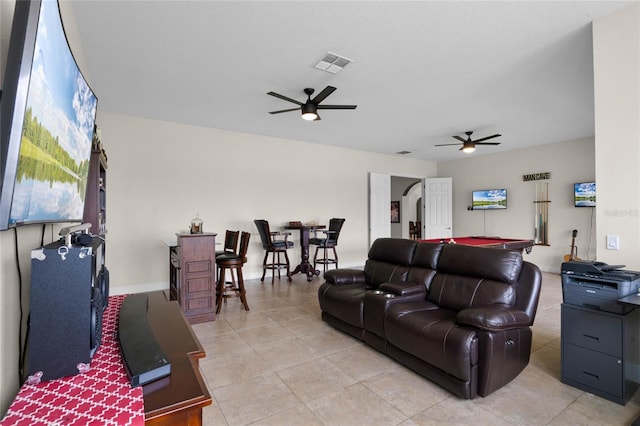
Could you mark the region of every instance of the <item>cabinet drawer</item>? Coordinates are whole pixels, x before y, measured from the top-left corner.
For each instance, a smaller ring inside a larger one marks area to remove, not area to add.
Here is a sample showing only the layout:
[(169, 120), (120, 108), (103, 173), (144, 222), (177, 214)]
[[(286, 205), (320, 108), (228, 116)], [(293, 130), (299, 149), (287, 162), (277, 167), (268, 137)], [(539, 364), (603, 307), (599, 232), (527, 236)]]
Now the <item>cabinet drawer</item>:
[(185, 273), (188, 274), (209, 273), (213, 272), (213, 261), (206, 259), (208, 260), (185, 261), (185, 269), (186, 269)]
[(610, 315), (597, 311), (574, 308), (569, 305), (563, 304), (561, 325), (562, 341), (565, 343), (574, 344), (584, 348), (595, 350), (599, 352), (617, 357), (622, 357), (622, 333), (623, 327), (622, 318)]
[(620, 358), (579, 347), (571, 344), (564, 343), (562, 346), (562, 377), (582, 384), (597, 390), (614, 396), (621, 399), (623, 395), (623, 385), (622, 362)]

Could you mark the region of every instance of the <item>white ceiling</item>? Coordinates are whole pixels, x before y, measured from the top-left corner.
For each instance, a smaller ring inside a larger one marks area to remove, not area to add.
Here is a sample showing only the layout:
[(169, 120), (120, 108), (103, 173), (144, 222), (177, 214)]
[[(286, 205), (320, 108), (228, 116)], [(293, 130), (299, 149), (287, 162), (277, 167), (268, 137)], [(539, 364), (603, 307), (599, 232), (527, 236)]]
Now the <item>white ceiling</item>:
[[(90, 82), (99, 99), (99, 109), (108, 112), (391, 154), (404, 150), (411, 151), (408, 157), (437, 161), (466, 157), (454, 146), (435, 148), (435, 144), (456, 143), (452, 137), (473, 129), (475, 139), (501, 132), (500, 145), (479, 147), (473, 156), (592, 136), (594, 132), (594, 110), (591, 22), (632, 2), (626, 1), (280, 1), (78, 1), (72, 3)], [(303, 88), (312, 87), (318, 92), (330, 84), (338, 89), (323, 102), (327, 104), (358, 104), (357, 110), (320, 110), (322, 121), (306, 122), (295, 112), (272, 115), (267, 112), (296, 106), (265, 94), (270, 90), (304, 102)], [(354, 60), (337, 76), (315, 69), (314, 65), (330, 50)]]

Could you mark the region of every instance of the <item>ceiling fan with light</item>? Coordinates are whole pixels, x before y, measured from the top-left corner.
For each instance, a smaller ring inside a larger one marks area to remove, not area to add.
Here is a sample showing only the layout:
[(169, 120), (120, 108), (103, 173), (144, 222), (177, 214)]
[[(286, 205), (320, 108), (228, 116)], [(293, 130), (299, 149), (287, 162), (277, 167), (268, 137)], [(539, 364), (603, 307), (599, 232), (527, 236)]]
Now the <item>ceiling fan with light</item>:
[(307, 99), (304, 103), (280, 94), (270, 91), (267, 94), (298, 105), (299, 107), (269, 112), (271, 114), (275, 114), (293, 111), (300, 110), (302, 114), (302, 118), (309, 121), (316, 121), (321, 119), (318, 114), (318, 110), (325, 109), (356, 109), (357, 105), (321, 105), (320, 103), (326, 98), (334, 92), (336, 88), (332, 86), (327, 86), (311, 100), (311, 96), (314, 92), (314, 88), (305, 88), (303, 92), (307, 95)]
[[(474, 140), (471, 139), (471, 135), (473, 134), (473, 131), (466, 131), (467, 138), (466, 140), (462, 137), (457, 135), (452, 137), (462, 142), (462, 148), (458, 149), (466, 153), (472, 153), (475, 149), (476, 145), (499, 145), (499, 142), (484, 142), (484, 141), (502, 136), (499, 134), (494, 134), (494, 135)], [(461, 145), (458, 143), (451, 144), (439, 144), (434, 146), (446, 146)]]

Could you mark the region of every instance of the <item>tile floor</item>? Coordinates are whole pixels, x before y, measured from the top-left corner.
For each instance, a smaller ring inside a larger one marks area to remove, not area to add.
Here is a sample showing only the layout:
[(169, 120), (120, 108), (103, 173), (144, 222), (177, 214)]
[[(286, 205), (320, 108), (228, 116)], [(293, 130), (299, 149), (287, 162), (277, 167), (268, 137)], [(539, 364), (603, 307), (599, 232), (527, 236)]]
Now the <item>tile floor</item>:
[(316, 291), (323, 280), (316, 277), (310, 284), (299, 273), (291, 283), (284, 279), (271, 284), (268, 276), (263, 285), (259, 280), (248, 280), (246, 284), (249, 312), (243, 310), (239, 299), (230, 299), (215, 321), (192, 326), (208, 355), (200, 364), (214, 402), (204, 409), (204, 425), (440, 425), (627, 425), (640, 415), (640, 390), (625, 407), (560, 383), (560, 306), (562, 295), (559, 275), (544, 273), (541, 298), (534, 326), (532, 358), (529, 365), (514, 381), (485, 398), (462, 400), (402, 366), (361, 342), (330, 327), (321, 320)]

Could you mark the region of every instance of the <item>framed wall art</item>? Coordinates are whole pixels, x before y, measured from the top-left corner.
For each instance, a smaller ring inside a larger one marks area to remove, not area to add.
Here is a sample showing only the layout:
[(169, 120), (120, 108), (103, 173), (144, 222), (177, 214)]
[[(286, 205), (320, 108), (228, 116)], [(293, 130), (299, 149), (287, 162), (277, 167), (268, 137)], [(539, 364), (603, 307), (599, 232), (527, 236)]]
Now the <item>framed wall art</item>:
[(391, 223), (400, 223), (400, 201), (391, 201), (391, 205), (390, 212)]

